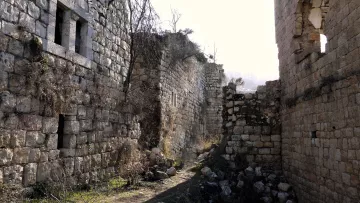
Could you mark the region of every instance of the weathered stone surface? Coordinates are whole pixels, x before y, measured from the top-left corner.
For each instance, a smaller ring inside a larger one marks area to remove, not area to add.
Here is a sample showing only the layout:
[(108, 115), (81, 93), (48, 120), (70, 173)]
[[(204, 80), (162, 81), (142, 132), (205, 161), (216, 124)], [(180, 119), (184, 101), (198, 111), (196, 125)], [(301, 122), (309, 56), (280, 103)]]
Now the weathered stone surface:
[(49, 176), (50, 178), (51, 167), (50, 163), (39, 163), (37, 168), (36, 179), (38, 182), (42, 182), (48, 180)]
[(25, 13), (21, 12), (20, 15), (19, 24), (24, 27), (27, 28), (25, 29), (32, 33), (35, 33), (35, 27), (36, 29), (35, 23), (35, 19), (33, 18), (29, 15)]
[(24, 46), (20, 41), (13, 39), (11, 41), (10, 39), (8, 51), (12, 54), (19, 56), (22, 56), (24, 52)]
[(21, 164), (28, 163), (29, 160), (30, 148), (25, 147), (23, 148), (15, 148), (14, 151), (13, 162), (17, 164)]
[(49, 161), (57, 160), (59, 158), (60, 150), (50, 150), (48, 156)]
[(53, 134), (57, 132), (58, 128), (58, 119), (54, 118), (43, 118), (42, 123), (42, 132), (46, 134)]
[[(1, 70), (3, 70), (7, 72), (12, 72), (14, 69), (14, 55), (8, 53), (2, 52), (0, 52), (0, 66)], [(1, 40), (6, 40), (6, 38), (4, 35)], [(2, 42), (4, 46), (6, 46), (5, 43), (7, 44), (7, 42)]]
[(16, 110), (17, 112), (26, 113), (30, 112), (31, 108), (31, 98), (29, 97), (17, 97), (16, 106)]
[(65, 121), (64, 128), (64, 134), (78, 134), (80, 130), (80, 126), (78, 121)]
[(155, 179), (160, 180), (167, 179), (168, 177), (168, 175), (164, 172), (160, 171), (156, 171), (155, 175)]
[(26, 135), (26, 131), (20, 130), (15, 130), (11, 132), (11, 146), (15, 148), (16, 147), (24, 147), (25, 145)]
[[(140, 126), (139, 119), (143, 119), (142, 123), (147, 121), (155, 127), (154, 120), (162, 120), (166, 116), (167, 104), (171, 94), (175, 94), (172, 106), (184, 115), (178, 117), (175, 130), (176, 134), (170, 147), (172, 156), (188, 152), (195, 158), (196, 150), (184, 148), (191, 145), (186, 138), (205, 134), (209, 137), (221, 135), (222, 120), (221, 115), (222, 109), (221, 76), (223, 69), (221, 65), (201, 63), (193, 58), (188, 61), (197, 68), (182, 67), (168, 68), (167, 60), (154, 69), (141, 67), (139, 78), (156, 87), (154, 99), (146, 99), (148, 105), (159, 104), (161, 117), (153, 120), (155, 113), (146, 118), (118, 105), (126, 98), (123, 92), (123, 83), (129, 69), (129, 35), (123, 31), (127, 29), (125, 2), (120, 1), (104, 10), (105, 3), (100, 1), (89, 13), (88, 1), (75, 1), (75, 13), (79, 13), (79, 7), (83, 8), (80, 14), (87, 17), (88, 36), (81, 36), (84, 53), (74, 54), (74, 33), (70, 33), (70, 40), (64, 38), (63, 46), (55, 45), (54, 41), (57, 1), (39, 0), (11, 0), (0, 3), (3, 12), (0, 16), (0, 152), (0, 171), (5, 167), (20, 164), (25, 167), (21, 182), (27, 186), (34, 182), (33, 174), (36, 173), (36, 182), (57, 178), (53, 175), (64, 170), (71, 180), (79, 176), (79, 182), (89, 183), (90, 176), (93, 181), (111, 176), (118, 166), (119, 149), (126, 139), (132, 139), (136, 145), (142, 131), (159, 136), (159, 129), (155, 132), (144, 130), (144, 125)], [(42, 40), (44, 52), (40, 52), (44, 59), (41, 63), (34, 63), (34, 51), (30, 46), (33, 38)], [(64, 31), (76, 31), (74, 22)], [(82, 166), (76, 166), (76, 158), (82, 158)], [(163, 80), (161, 71), (165, 71), (170, 78)], [(15, 136), (12, 130), (20, 131)], [(209, 103), (203, 106), (207, 97)], [(72, 168), (77, 169), (76, 176)], [(195, 114), (200, 119), (193, 119)], [(140, 93), (138, 98), (144, 99)], [(62, 148), (59, 155), (58, 147)], [(27, 71), (32, 68), (31, 74)], [(177, 80), (180, 75), (184, 77)], [(111, 13), (110, 17), (105, 12)], [(98, 17), (99, 13), (105, 14)]]
[(7, 184), (22, 184), (23, 171), (23, 167), (19, 165), (12, 165), (14, 166), (5, 167), (4, 170), (3, 174), (4, 176), (4, 183)]
[(212, 172), (210, 168), (209, 167), (205, 167), (201, 169), (201, 173), (205, 176), (209, 176)]
[(6, 165), (10, 163), (11, 163), (14, 153), (13, 155), (13, 150), (4, 148), (2, 149), (0, 149), (0, 164), (1, 166)]
[(30, 1), (28, 5), (28, 14), (34, 18), (37, 19), (40, 17), (40, 9), (39, 7), (35, 5), (36, 4)]
[(45, 141), (46, 135), (37, 131), (28, 131), (26, 134), (26, 146), (29, 147), (40, 147), (44, 145), (45, 143)]
[(58, 145), (58, 134), (49, 134), (51, 135), (47, 135), (46, 144), (47, 149), (51, 150), (56, 149), (57, 149)]
[(42, 118), (40, 116), (34, 115), (28, 115), (26, 114), (19, 117), (20, 123), (20, 128), (26, 130), (37, 131), (41, 130), (42, 124)]
[(279, 183), (278, 185), (278, 189), (284, 192), (290, 191), (288, 190), (292, 187), (287, 183)]
[(265, 188), (264, 184), (260, 181), (259, 181), (255, 183), (254, 183), (253, 187), (254, 185), (254, 190), (258, 193), (262, 193), (265, 189)]
[(221, 194), (225, 196), (227, 196), (231, 195), (232, 192), (230, 187), (229, 182), (228, 180), (224, 180), (219, 182), (219, 186), (220, 186), (222, 191)]
[[(36, 149), (30, 149), (29, 158), (29, 163), (35, 163), (41, 161), (41, 157), (41, 152), (39, 148), (34, 148)], [(42, 160), (42, 161), (46, 161), (44, 160)], [(47, 158), (46, 160), (47, 161)]]
[(12, 110), (16, 105), (16, 98), (11, 93), (7, 91), (4, 91), (0, 93), (1, 103), (1, 109), (6, 112), (11, 111), (12, 111)]
[(287, 193), (283, 192), (279, 192), (277, 197), (278, 197), (280, 203), (286, 203), (287, 200), (289, 195)]
[(36, 179), (37, 165), (36, 163), (29, 163), (31, 164), (27, 164), (24, 168), (24, 171), (23, 184), (26, 186), (32, 185), (36, 183)]
[(174, 167), (170, 167), (172, 168), (167, 169), (166, 174), (169, 176), (175, 176), (176, 174), (176, 169)]

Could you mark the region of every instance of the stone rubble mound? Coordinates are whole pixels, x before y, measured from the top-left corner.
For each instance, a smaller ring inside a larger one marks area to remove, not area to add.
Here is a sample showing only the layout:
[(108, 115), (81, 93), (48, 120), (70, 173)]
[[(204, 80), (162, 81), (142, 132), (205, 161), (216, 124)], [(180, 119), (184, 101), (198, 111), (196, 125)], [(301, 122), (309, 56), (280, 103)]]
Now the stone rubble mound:
[(177, 174), (177, 169), (173, 166), (174, 164), (174, 160), (166, 158), (159, 148), (153, 148), (150, 153), (149, 151), (148, 154), (148, 158), (150, 161), (149, 169), (145, 174), (145, 179), (149, 181), (154, 181), (166, 179)]
[(254, 167), (250, 166), (243, 170), (237, 173), (232, 172), (227, 174), (219, 170), (212, 171), (208, 166), (201, 169), (201, 173), (204, 177), (205, 181), (201, 183), (201, 192), (204, 199), (211, 203), (218, 202), (257, 203), (296, 203), (296, 195), (291, 186), (280, 172), (269, 170), (265, 170), (260, 167)]

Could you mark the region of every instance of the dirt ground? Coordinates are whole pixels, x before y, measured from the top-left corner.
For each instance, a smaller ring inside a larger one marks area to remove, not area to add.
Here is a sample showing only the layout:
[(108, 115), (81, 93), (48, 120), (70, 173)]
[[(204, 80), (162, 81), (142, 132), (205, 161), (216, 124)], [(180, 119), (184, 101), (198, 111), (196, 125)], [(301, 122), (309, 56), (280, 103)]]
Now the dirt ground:
[(200, 178), (195, 173), (188, 170), (184, 170), (177, 173), (177, 175), (159, 182), (149, 183), (144, 182), (137, 190), (124, 191), (114, 195), (110, 196), (100, 202), (108, 203), (112, 202), (121, 203), (187, 203), (194, 202), (193, 198), (190, 194), (190, 191), (195, 189), (199, 184)]

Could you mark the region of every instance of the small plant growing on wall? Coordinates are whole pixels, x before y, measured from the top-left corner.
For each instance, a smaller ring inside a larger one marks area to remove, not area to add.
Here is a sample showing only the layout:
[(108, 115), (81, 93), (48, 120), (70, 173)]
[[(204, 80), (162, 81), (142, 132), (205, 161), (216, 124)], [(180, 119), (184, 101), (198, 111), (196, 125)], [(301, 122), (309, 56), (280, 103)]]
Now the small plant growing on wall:
[(122, 166), (119, 168), (120, 174), (120, 176), (124, 178), (129, 182), (127, 182), (128, 186), (138, 184), (141, 178), (141, 173), (143, 173), (148, 167), (148, 162), (146, 158), (146, 155), (142, 154), (135, 144), (130, 141), (126, 141), (122, 146), (119, 151), (119, 166)]
[(77, 87), (70, 83), (71, 70), (68, 64), (63, 70), (52, 69), (49, 65), (49, 60), (48, 56), (43, 53), (43, 47), (41, 39), (37, 37), (34, 37), (26, 44), (30, 51), (30, 61), (25, 68), (26, 76), (26, 84), (28, 92), (38, 99), (46, 104), (45, 106), (48, 108), (47, 114), (55, 115), (63, 111), (70, 102), (71, 96), (75, 91)]

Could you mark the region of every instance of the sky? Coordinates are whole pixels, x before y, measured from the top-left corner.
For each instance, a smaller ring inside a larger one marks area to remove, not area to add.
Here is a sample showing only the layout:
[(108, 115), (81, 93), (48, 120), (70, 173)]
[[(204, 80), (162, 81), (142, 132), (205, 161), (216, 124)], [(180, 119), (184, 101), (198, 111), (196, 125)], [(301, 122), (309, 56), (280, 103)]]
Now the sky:
[(274, 1), (270, 0), (188, 0), (153, 0), (152, 2), (162, 22), (161, 27), (170, 29), (170, 21), (172, 17), (172, 9), (178, 11), (181, 15), (178, 25), (178, 29), (190, 28), (195, 32), (190, 35), (190, 39), (199, 44), (202, 49), (208, 54), (212, 54), (215, 46), (217, 50), (216, 59), (218, 64), (223, 64), (226, 74), (230, 77), (243, 77), (249, 83), (254, 83), (258, 85), (264, 84), (266, 80), (275, 80), (279, 78), (277, 48), (275, 40)]

